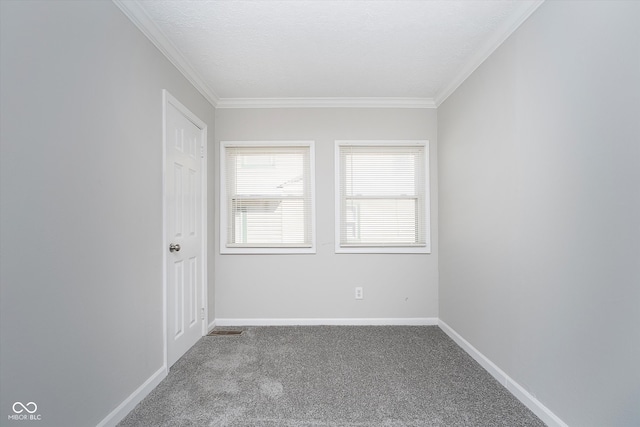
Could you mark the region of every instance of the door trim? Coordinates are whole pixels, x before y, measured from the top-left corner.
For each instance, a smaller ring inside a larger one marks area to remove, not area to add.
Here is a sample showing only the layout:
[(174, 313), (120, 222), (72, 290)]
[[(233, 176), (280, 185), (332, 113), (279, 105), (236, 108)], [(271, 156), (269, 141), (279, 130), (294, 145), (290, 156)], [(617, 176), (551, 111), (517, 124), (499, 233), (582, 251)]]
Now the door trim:
[(203, 261), (201, 265), (202, 271), (201, 294), (204, 317), (201, 321), (201, 333), (203, 337), (207, 334), (208, 318), (208, 259), (207, 252), (208, 240), (207, 225), (208, 219), (207, 214), (208, 210), (207, 185), (207, 124), (201, 120), (167, 91), (162, 89), (162, 136), (162, 228), (162, 267), (163, 299), (162, 303), (163, 321), (163, 362), (165, 373), (169, 373), (168, 358), (168, 332), (167, 261), (166, 252), (169, 246), (167, 235), (166, 189), (166, 161), (167, 139), (166, 131), (167, 121), (167, 110), (169, 105), (173, 106), (198, 128), (202, 131), (200, 144), (201, 156), (201, 215), (202, 245), (201, 252)]

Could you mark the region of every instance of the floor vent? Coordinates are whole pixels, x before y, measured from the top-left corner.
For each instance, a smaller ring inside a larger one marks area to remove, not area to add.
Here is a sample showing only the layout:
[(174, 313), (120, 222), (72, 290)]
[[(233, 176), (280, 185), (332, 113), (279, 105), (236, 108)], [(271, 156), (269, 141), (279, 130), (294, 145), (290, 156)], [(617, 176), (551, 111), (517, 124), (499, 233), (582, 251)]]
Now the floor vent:
[(243, 331), (241, 330), (213, 330), (206, 336), (236, 336), (241, 335)]

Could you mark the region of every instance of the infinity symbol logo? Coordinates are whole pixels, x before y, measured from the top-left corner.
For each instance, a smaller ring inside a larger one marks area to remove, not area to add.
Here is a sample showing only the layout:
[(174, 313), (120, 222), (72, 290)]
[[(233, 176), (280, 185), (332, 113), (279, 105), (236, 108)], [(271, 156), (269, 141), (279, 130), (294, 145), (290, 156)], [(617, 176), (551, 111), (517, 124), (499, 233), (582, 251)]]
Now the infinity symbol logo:
[[(28, 402), (26, 405), (20, 402), (15, 402), (12, 407), (14, 413), (18, 414), (24, 412), (22, 411), (26, 411), (30, 414), (34, 414), (37, 410), (37, 406), (36, 403), (32, 402)], [(18, 409), (15, 408), (18, 407)], [(32, 408), (34, 409), (29, 409)]]

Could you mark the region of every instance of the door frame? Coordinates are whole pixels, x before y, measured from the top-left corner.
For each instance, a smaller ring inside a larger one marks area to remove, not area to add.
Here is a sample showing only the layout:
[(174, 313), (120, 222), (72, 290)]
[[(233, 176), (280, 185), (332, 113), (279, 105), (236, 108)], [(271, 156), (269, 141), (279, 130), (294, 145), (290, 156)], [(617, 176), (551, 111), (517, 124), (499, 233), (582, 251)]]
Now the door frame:
[(201, 319), (201, 335), (206, 336), (209, 322), (208, 315), (208, 259), (207, 252), (208, 240), (207, 225), (208, 219), (207, 174), (207, 124), (200, 119), (174, 97), (164, 88), (162, 94), (162, 203), (162, 257), (163, 295), (162, 302), (163, 324), (163, 363), (167, 375), (169, 371), (168, 360), (168, 300), (167, 253), (169, 245), (169, 240), (167, 234), (167, 216), (166, 207), (167, 203), (166, 184), (167, 172), (166, 168), (167, 134), (167, 114), (168, 106), (172, 105), (201, 131), (200, 151), (201, 155), (200, 163), (201, 169), (201, 222), (202, 244), (201, 251), (203, 262), (201, 262), (201, 292), (203, 315)]

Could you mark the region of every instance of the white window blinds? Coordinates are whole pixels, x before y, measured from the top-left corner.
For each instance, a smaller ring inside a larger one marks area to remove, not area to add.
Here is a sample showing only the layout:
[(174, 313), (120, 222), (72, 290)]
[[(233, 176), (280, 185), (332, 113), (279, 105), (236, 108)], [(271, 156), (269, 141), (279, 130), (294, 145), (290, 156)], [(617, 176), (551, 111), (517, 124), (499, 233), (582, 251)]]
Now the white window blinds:
[(312, 204), (311, 143), (300, 143), (300, 145), (269, 145), (269, 143), (254, 143), (254, 145), (236, 145), (227, 142), (223, 147), (225, 167), (225, 184), (226, 196), (224, 202), (226, 206), (226, 238), (225, 247), (230, 248), (311, 248), (313, 243)]
[(337, 234), (339, 244), (338, 248), (377, 247), (394, 248), (425, 248), (421, 252), (428, 251), (428, 196), (427, 182), (428, 170), (426, 141), (416, 142), (385, 142), (371, 143), (361, 142), (337, 142), (338, 195)]

